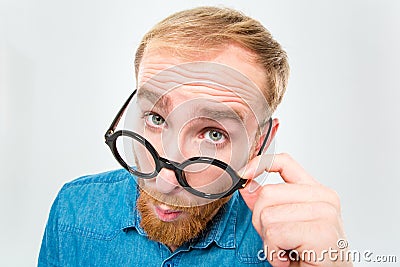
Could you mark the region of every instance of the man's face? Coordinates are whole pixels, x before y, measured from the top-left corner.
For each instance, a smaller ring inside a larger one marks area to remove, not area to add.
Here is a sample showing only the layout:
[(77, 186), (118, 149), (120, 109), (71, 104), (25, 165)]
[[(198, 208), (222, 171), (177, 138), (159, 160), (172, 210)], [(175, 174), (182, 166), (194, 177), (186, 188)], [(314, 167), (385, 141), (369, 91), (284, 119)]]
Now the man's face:
[[(186, 159), (198, 156), (206, 156), (224, 161), (237, 171), (245, 165), (253, 155), (259, 140), (260, 124), (265, 118), (266, 102), (259, 89), (265, 84), (265, 74), (259, 65), (251, 62), (252, 54), (237, 45), (228, 45), (219, 52), (206, 58), (189, 63), (180, 59), (161, 49), (151, 48), (147, 50), (142, 59), (138, 75), (138, 91), (135, 112), (138, 116), (135, 120), (135, 130), (150, 142), (161, 156), (175, 162), (182, 162)], [(171, 246), (179, 246), (184, 242), (197, 236), (219, 209), (229, 198), (212, 201), (194, 196), (179, 185), (173, 171), (163, 168), (154, 179), (139, 179), (139, 184), (142, 190), (138, 202), (138, 208), (142, 216), (142, 226), (151, 238)], [(187, 175), (186, 179), (191, 181), (191, 186), (206, 190), (223, 188), (230, 179), (227, 175), (216, 168), (205, 168)], [(147, 169), (147, 155), (137, 151), (136, 157), (137, 168)]]

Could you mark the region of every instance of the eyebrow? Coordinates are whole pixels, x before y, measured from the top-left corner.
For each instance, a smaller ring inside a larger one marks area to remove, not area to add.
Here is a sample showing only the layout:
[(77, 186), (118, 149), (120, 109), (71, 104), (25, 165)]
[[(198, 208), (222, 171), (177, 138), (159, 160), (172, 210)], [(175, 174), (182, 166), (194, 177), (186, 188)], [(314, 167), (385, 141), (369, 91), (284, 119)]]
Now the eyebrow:
[[(216, 121), (225, 120), (231, 120), (237, 123), (242, 124), (244, 121), (245, 116), (242, 112), (232, 109), (218, 109), (212, 108), (208, 106), (203, 106), (194, 112), (199, 115)], [(153, 103), (158, 108), (163, 112), (168, 114), (172, 111), (173, 105), (171, 97), (165, 94), (162, 94), (143, 86), (139, 88), (138, 93), (138, 99), (146, 99)], [(211, 99), (209, 100), (213, 102), (218, 103), (217, 101)]]
[(164, 112), (167, 114), (172, 110), (172, 106), (173, 106), (171, 98), (167, 95), (158, 93), (153, 90), (149, 89), (145, 87), (140, 87), (138, 91), (138, 99), (143, 99), (143, 98), (148, 100), (159, 108)]
[(244, 117), (240, 112), (229, 110), (214, 109), (207, 107), (203, 107), (199, 109), (198, 114), (199, 114), (208, 118), (216, 121), (225, 120), (231, 120), (237, 122), (235, 123), (243, 124), (244, 121)]

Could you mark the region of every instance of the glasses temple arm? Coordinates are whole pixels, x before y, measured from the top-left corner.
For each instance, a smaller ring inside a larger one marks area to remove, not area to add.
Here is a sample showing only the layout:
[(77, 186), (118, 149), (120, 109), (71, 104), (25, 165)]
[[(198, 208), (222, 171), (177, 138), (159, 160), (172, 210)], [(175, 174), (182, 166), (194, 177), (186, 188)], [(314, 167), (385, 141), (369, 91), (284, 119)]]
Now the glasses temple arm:
[(136, 94), (137, 90), (136, 88), (131, 95), (128, 98), (125, 102), (121, 109), (119, 111), (114, 119), (111, 124), (108, 130), (107, 129), (107, 134), (112, 134), (116, 128), (119, 122), (122, 117), (122, 116), (130, 102), (134, 95)]
[(267, 141), (269, 138), (270, 133), (272, 128), (272, 118), (270, 118), (268, 123), (269, 123), (268, 129), (265, 139), (263, 141), (262, 146), (261, 146), (259, 151), (257, 155), (258, 156), (260, 156), (265, 147), (267, 143)]

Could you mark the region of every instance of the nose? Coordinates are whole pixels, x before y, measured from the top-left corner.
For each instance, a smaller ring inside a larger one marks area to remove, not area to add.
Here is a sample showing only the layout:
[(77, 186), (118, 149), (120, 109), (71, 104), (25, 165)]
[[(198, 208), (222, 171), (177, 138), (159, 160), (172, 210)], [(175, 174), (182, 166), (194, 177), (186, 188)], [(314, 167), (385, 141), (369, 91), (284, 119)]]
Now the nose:
[(169, 194), (177, 193), (183, 189), (179, 184), (177, 180), (177, 178), (174, 171), (166, 168), (162, 168), (158, 174), (156, 178), (156, 188), (160, 193)]

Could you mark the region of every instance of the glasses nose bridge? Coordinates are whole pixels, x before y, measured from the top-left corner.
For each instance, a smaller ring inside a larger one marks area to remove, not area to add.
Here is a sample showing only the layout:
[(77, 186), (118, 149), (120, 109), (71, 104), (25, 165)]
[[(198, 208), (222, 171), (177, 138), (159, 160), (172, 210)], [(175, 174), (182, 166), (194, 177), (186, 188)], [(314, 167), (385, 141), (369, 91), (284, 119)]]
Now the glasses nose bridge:
[(181, 170), (175, 166), (178, 166), (179, 164), (178, 162), (172, 161), (162, 157), (160, 157), (160, 169), (165, 168), (173, 171), (178, 175), (180, 176), (181, 172)]

